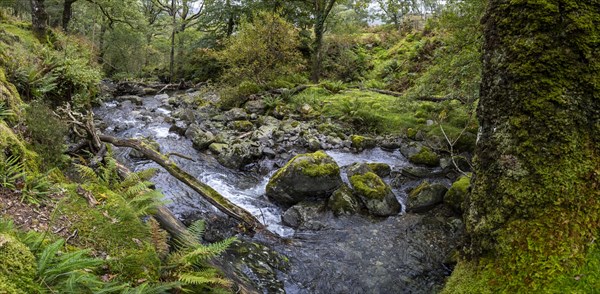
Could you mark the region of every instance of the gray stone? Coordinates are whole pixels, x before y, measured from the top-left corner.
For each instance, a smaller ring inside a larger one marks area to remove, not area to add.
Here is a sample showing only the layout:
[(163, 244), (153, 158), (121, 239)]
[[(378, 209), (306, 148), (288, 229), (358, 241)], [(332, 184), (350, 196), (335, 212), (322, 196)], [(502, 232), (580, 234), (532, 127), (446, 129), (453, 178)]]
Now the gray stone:
[(444, 195), (448, 189), (444, 185), (437, 183), (431, 184), (427, 181), (423, 181), (420, 185), (411, 191), (408, 196), (407, 203), (407, 211), (420, 213), (429, 211), (435, 206), (441, 203), (443, 200)]
[(398, 214), (401, 210), (401, 205), (396, 198), (389, 185), (384, 182), (379, 176), (372, 172), (366, 172), (368, 173), (354, 175), (350, 178), (350, 182), (356, 194), (366, 207), (370, 214), (377, 216), (389, 216)]
[(193, 142), (193, 145), (196, 149), (201, 150), (207, 149), (209, 145), (215, 141), (215, 136), (211, 132), (202, 130), (198, 125), (193, 124), (186, 130), (185, 135), (188, 138)]
[(334, 215), (338, 216), (343, 215), (350, 215), (359, 212), (360, 208), (360, 202), (353, 193), (353, 192), (347, 185), (343, 185), (343, 186), (336, 190), (328, 200), (328, 207), (333, 211)]

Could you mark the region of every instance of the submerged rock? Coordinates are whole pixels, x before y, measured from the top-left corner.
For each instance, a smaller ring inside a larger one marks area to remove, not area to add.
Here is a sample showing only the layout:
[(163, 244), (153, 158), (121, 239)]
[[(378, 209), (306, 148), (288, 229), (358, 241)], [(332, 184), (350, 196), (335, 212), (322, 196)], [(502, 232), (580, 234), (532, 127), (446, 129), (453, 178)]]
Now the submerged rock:
[(313, 153), (301, 154), (296, 156), (274, 174), (271, 178), (266, 188), (266, 195), (275, 202), (282, 205), (287, 206), (293, 205), (307, 199), (316, 198), (327, 198), (343, 183), (340, 174), (340, 170), (336, 162), (328, 155), (321, 151)]
[(390, 186), (383, 181), (379, 176), (372, 172), (368, 172), (363, 174), (356, 174), (350, 177), (350, 182), (359, 197), (366, 207), (370, 214), (377, 216), (388, 216), (398, 214), (401, 210), (401, 205), (396, 198), (392, 191)]
[(325, 210), (325, 204), (322, 202), (301, 202), (286, 210), (282, 217), (282, 222), (287, 225), (294, 228), (305, 230), (318, 230), (324, 228), (326, 225), (318, 220), (319, 218)]
[(435, 206), (443, 201), (444, 195), (448, 189), (444, 185), (437, 183), (431, 184), (426, 181), (424, 181), (409, 193), (407, 201), (407, 211), (412, 212), (425, 212), (429, 210)]

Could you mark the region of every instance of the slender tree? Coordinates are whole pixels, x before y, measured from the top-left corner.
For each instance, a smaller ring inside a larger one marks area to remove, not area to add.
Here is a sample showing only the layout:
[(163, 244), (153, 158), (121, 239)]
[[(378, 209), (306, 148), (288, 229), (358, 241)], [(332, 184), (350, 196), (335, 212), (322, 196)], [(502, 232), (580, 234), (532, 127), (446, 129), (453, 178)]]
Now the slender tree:
[(315, 36), (313, 44), (312, 69), (311, 70), (311, 81), (316, 83), (320, 80), (322, 58), (323, 38), (326, 28), (326, 21), (330, 14), (333, 7), (337, 0), (309, 0), (309, 4), (311, 4), (312, 8), (314, 23), (313, 27)]
[[(483, 21), (485, 39), (483, 61), (483, 77), (477, 115), (481, 126), (476, 153), (476, 177), (471, 195), (466, 202), (465, 218), (469, 239), (467, 250), (477, 277), (488, 281), (485, 287), (503, 287), (504, 291), (512, 292), (517, 289), (543, 287), (562, 273), (581, 263), (589, 246), (598, 238), (600, 229), (600, 91), (600, 1), (544, 0), (532, 1), (490, 0)], [(464, 270), (457, 275), (466, 276)], [(473, 282), (463, 279), (463, 283)]]

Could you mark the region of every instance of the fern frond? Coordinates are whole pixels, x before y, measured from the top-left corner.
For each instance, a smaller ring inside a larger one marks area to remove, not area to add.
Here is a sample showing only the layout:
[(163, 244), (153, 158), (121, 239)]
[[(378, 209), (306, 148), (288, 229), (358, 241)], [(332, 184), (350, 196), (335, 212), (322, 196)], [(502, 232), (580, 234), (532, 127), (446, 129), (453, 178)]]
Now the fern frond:
[(64, 239), (61, 239), (51, 244), (44, 249), (38, 259), (38, 263), (37, 270), (38, 276), (43, 276), (43, 274), (48, 268), (51, 264), (52, 260), (59, 250), (64, 244)]
[(183, 234), (177, 238), (175, 244), (179, 250), (183, 250), (184, 251), (188, 250), (193, 249), (199, 244), (201, 240), (205, 230), (205, 224), (202, 220), (198, 220), (188, 227), (187, 231)]
[(151, 182), (145, 181), (141, 181), (130, 187), (126, 189), (125, 190), (124, 195), (125, 193), (126, 198), (132, 198), (138, 195), (143, 192), (150, 190), (150, 187), (154, 184)]
[(147, 215), (150, 211), (155, 210), (157, 206), (161, 204), (161, 200), (164, 195), (160, 191), (154, 190), (149, 190), (136, 196), (127, 203), (133, 208), (137, 215)]
[(146, 282), (134, 288), (125, 289), (122, 293), (125, 294), (160, 294), (169, 293), (169, 291), (180, 286), (180, 283), (169, 283), (153, 284)]
[(236, 239), (234, 238), (228, 238), (222, 241), (213, 243), (206, 245), (200, 244), (192, 251), (186, 254), (184, 258), (185, 262), (191, 265), (196, 265), (201, 262), (217, 256), (226, 250)]
[(151, 179), (158, 171), (158, 169), (156, 168), (151, 168), (143, 170), (134, 173), (139, 177), (139, 179), (143, 181), (147, 181)]
[(217, 271), (211, 268), (207, 268), (202, 270), (198, 271), (183, 273), (179, 275), (179, 281), (184, 284), (193, 285), (206, 285), (208, 284), (212, 285), (216, 285), (226, 287), (231, 287), (231, 282), (223, 278), (219, 277)]
[(117, 178), (117, 163), (115, 159), (108, 155), (104, 158), (105, 162), (104, 166), (100, 167), (101, 174), (101, 178), (106, 185), (110, 186), (114, 183)]
[(77, 170), (83, 179), (90, 182), (97, 184), (101, 181), (99, 177), (93, 169), (87, 166), (78, 164), (75, 164)]

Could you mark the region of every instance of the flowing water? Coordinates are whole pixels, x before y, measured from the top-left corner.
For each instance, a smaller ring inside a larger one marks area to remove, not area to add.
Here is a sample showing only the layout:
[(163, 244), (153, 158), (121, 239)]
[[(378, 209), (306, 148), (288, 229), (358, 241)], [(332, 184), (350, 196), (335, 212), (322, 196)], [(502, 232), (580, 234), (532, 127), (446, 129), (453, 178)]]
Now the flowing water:
[[(311, 293), (426, 293), (434, 291), (448, 271), (442, 263), (451, 250), (449, 243), (454, 243), (459, 230), (434, 217), (406, 214), (384, 219), (374, 219), (358, 216), (336, 218), (329, 213), (319, 220), (323, 224), (317, 231), (297, 231), (281, 223), (282, 209), (269, 201), (265, 195), (265, 187), (273, 170), (265, 175), (251, 172), (241, 172), (223, 167), (211, 156), (193, 149), (191, 140), (169, 131), (171, 108), (165, 104), (164, 97), (145, 97), (141, 106), (128, 101), (108, 102), (94, 110), (97, 118), (101, 118), (107, 127), (104, 132), (122, 138), (149, 137), (160, 143), (162, 153), (178, 153), (190, 157), (194, 161), (176, 157), (171, 157), (180, 167), (210, 186), (232, 201), (250, 212), (267, 225), (269, 230), (289, 240), (284, 243), (271, 244), (264, 251), (274, 250), (289, 257), (288, 265), (281, 267), (259, 260), (254, 264), (272, 274), (267, 278), (261, 277), (259, 268), (244, 265), (242, 270), (257, 283), (263, 292)], [(160, 168), (153, 180), (169, 201), (167, 206), (178, 216), (199, 211), (216, 210), (203, 202), (200, 196), (151, 161), (131, 158), (127, 148), (115, 148), (115, 156), (135, 171), (150, 168)], [(395, 171), (409, 164), (400, 152), (371, 149), (358, 154), (340, 151), (326, 151), (341, 167), (357, 162), (379, 162), (389, 164)], [(401, 203), (405, 203), (406, 193), (402, 187), (393, 190)]]

